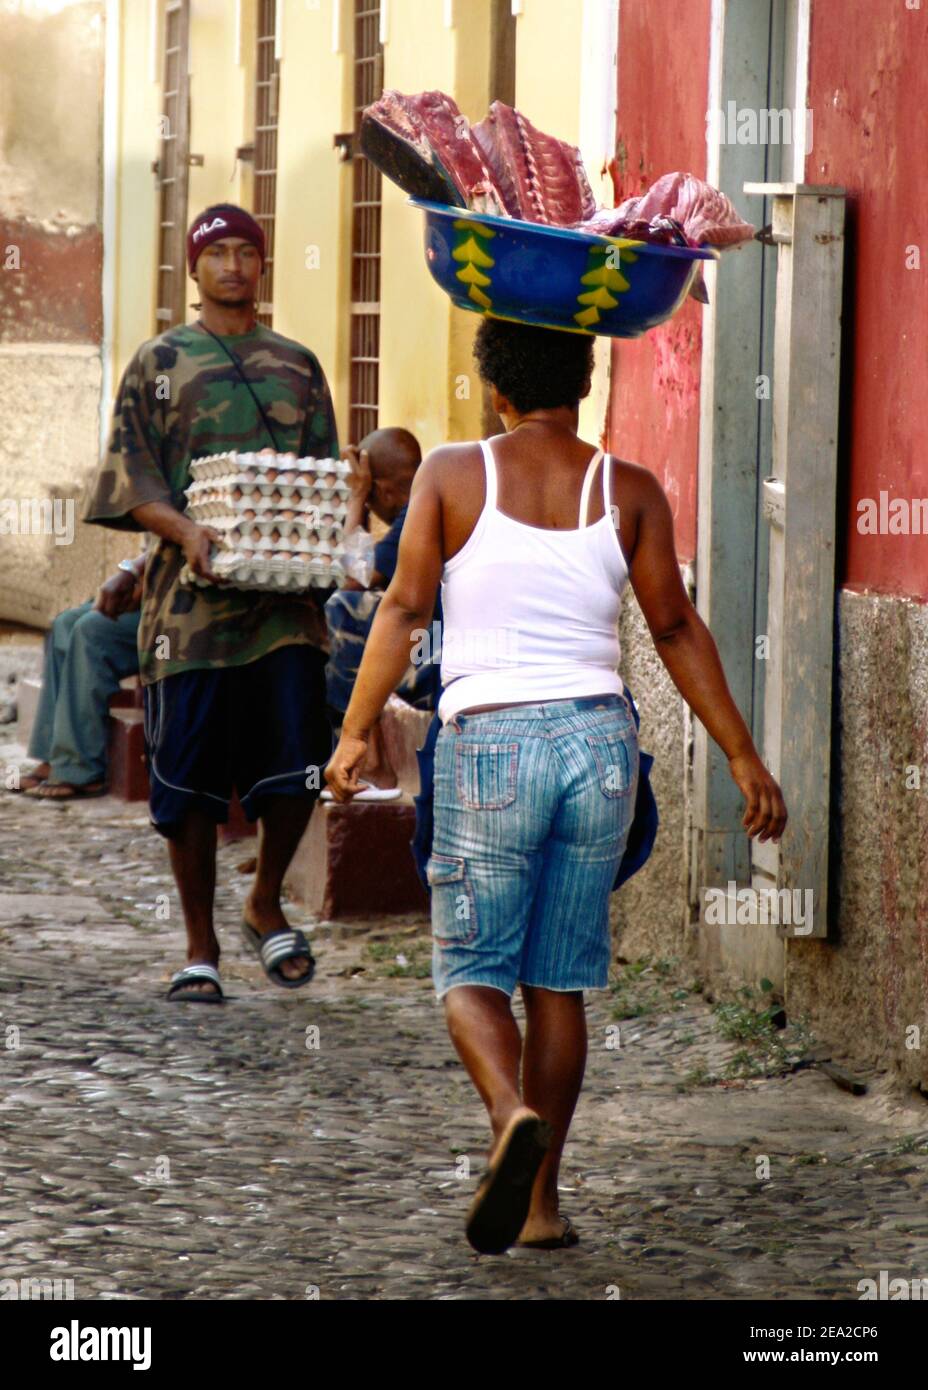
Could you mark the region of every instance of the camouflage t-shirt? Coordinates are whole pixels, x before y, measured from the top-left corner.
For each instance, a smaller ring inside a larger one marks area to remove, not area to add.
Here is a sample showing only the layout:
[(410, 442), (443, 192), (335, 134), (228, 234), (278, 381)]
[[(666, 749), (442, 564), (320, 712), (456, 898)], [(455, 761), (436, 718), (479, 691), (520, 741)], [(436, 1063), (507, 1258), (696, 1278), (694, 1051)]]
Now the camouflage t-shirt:
[[(140, 531), (131, 510), (147, 503), (166, 502), (183, 512), (191, 458), (233, 450), (243, 452), (275, 447), (251, 393), (220, 345), (201, 328), (185, 324), (142, 344), (127, 367), (117, 392), (109, 447), (86, 500), (83, 520), (119, 529)], [(297, 597), (218, 587), (182, 587), (178, 580), (185, 561), (179, 545), (156, 537), (146, 565), (139, 636), (140, 674), (144, 685), (183, 670), (246, 664), (288, 644), (308, 644), (329, 650), (323, 604), (328, 590)], [(281, 452), (294, 451), (298, 456), (337, 457), (339, 452), (333, 407), (325, 376), (313, 352), (259, 324), (250, 333), (222, 338), (238, 359), (266, 414)]]

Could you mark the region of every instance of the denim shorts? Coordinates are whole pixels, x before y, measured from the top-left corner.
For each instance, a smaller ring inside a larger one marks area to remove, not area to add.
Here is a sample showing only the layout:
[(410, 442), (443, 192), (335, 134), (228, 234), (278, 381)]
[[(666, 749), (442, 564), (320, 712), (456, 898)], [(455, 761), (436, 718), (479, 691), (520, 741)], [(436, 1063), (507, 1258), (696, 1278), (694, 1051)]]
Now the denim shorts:
[(634, 813), (638, 774), (638, 732), (625, 696), (611, 694), (545, 702), (457, 716), (442, 727), (435, 750), (434, 839), (426, 871), (431, 888), (434, 984), (439, 999), (457, 985), (487, 985), (511, 995), (518, 983), (563, 992), (606, 987), (611, 950), (609, 899)]

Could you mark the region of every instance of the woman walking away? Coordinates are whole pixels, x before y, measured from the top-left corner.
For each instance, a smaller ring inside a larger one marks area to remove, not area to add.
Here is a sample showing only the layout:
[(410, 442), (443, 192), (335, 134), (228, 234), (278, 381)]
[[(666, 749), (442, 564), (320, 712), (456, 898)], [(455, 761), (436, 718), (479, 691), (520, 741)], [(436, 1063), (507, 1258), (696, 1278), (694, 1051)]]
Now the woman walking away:
[[(575, 1244), (578, 1237), (558, 1208), (558, 1167), (582, 1080), (587, 1051), (583, 990), (606, 988), (610, 955), (609, 900), (632, 817), (639, 771), (636, 728), (619, 674), (618, 614), (624, 585), (630, 579), (659, 654), (683, 697), (727, 756), (732, 777), (747, 801), (743, 823), (749, 837), (779, 840), (788, 818), (780, 789), (764, 767), (731, 696), (713, 639), (686, 595), (677, 564), (670, 508), (660, 484), (647, 469), (606, 456), (577, 437), (580, 399), (590, 390), (593, 338), (486, 318), (477, 332), (474, 357), (507, 432), (486, 442), (447, 444), (430, 452), (416, 474), (394, 574), (373, 626), (326, 781), (341, 802), (357, 791), (368, 735), (430, 617), (439, 580), (443, 605), (441, 730), (436, 747), (433, 850), (428, 864), (434, 946), (433, 973), (452, 1041), (488, 1111), (493, 1138), (489, 1164), (468, 1214), (467, 1239), (480, 1252), (499, 1253), (514, 1243), (550, 1249)], [(509, 1005), (517, 983), (525, 1001), (524, 1042)]]

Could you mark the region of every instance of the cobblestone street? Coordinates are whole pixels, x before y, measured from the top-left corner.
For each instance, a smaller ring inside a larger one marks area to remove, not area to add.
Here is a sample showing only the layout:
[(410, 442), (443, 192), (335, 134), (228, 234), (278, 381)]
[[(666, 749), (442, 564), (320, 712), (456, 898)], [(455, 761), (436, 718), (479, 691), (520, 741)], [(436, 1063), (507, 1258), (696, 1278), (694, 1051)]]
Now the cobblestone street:
[[(563, 1205), (583, 1237), (578, 1248), (557, 1254), (515, 1250), (500, 1258), (476, 1257), (463, 1239), (463, 1216), (486, 1157), (484, 1116), (448, 1041), (428, 976), (428, 924), (396, 919), (351, 926), (309, 922), (318, 963), (316, 981), (304, 992), (271, 987), (239, 939), (237, 925), (251, 841), (222, 848), (218, 912), (228, 1004), (223, 1008), (170, 1005), (162, 1000), (167, 978), (182, 962), (182, 931), (163, 844), (149, 827), (145, 807), (102, 800), (58, 807), (4, 794), (0, 798), (0, 999), (4, 1068), (0, 1114), (0, 1276), (72, 1280), (75, 1298), (398, 1299), (621, 1299), (857, 1298), (859, 1278), (928, 1277), (928, 1111), (877, 1075), (862, 1098), (848, 1095), (814, 1068), (766, 1078), (731, 1079), (738, 1042), (724, 1039), (710, 1007), (668, 964), (619, 973), (614, 991), (591, 996), (589, 1071), (563, 1170)], [(157, 915), (158, 894), (169, 894), (170, 918)], [(759, 1156), (769, 1158), (769, 1178), (757, 1177)]]

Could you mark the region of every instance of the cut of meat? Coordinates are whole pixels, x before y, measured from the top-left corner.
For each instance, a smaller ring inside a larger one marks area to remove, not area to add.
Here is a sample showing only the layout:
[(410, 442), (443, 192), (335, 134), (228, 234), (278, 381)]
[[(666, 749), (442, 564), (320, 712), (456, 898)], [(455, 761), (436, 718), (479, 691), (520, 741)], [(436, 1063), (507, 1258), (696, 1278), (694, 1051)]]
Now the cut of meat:
[(505, 207), (510, 216), (555, 226), (569, 226), (595, 213), (595, 201), (578, 148), (540, 131), (518, 111), (502, 102), (495, 101), (486, 118), (473, 127), (473, 135), (502, 195)]
[[(615, 220), (611, 225), (615, 228), (630, 220), (649, 221), (661, 215), (679, 221), (691, 245), (732, 246), (753, 238), (755, 230), (753, 225), (744, 221), (726, 196), (690, 173), (674, 172), (663, 175), (642, 195), (624, 200), (612, 213)], [(601, 209), (592, 220), (596, 224), (580, 229), (597, 230), (601, 234), (614, 235), (622, 233), (609, 228), (608, 210)]]
[(473, 128), (452, 99), (437, 89), (409, 96), (391, 89), (363, 111), (360, 135), (361, 149), (379, 169), (413, 196), (490, 214), (609, 236), (627, 236), (659, 245), (729, 247), (751, 239), (756, 229), (742, 219), (726, 195), (686, 171), (662, 175), (644, 194), (626, 199), (616, 208), (597, 208), (578, 148), (538, 130), (523, 114), (502, 102), (494, 101), (487, 116)]
[(591, 218), (574, 225), (573, 229), (586, 231), (600, 235), (616, 236), (645, 241), (654, 244), (674, 245), (682, 247), (693, 245), (687, 237), (680, 223), (674, 219), (661, 215), (655, 216), (649, 221), (632, 216), (620, 215), (619, 210), (603, 208), (598, 210)]
[(385, 174), (414, 196), (505, 216), (504, 200), (466, 119), (452, 99), (438, 90), (407, 96), (390, 88), (363, 113), (360, 137), (362, 150)]

